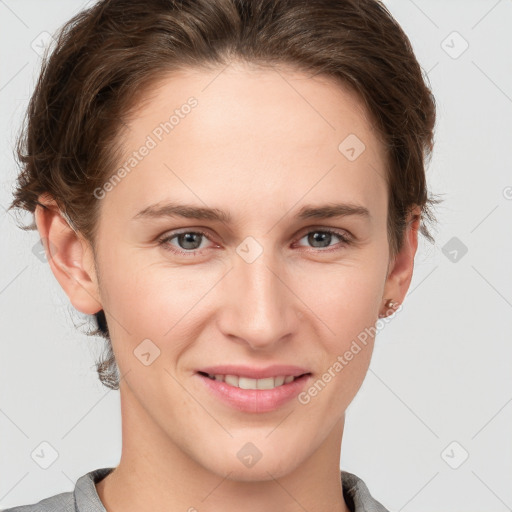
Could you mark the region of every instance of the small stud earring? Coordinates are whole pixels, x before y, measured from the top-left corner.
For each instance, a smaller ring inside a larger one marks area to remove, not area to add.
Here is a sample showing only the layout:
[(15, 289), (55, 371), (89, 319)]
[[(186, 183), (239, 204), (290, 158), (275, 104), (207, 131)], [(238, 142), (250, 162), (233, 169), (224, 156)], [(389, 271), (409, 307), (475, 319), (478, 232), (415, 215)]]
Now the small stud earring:
[[(388, 299), (385, 304), (385, 307), (389, 309), (395, 309), (398, 305), (399, 307), (399, 302), (395, 302), (391, 299)], [(386, 314), (379, 314), (379, 318), (383, 318), (388, 316), (386, 311)]]

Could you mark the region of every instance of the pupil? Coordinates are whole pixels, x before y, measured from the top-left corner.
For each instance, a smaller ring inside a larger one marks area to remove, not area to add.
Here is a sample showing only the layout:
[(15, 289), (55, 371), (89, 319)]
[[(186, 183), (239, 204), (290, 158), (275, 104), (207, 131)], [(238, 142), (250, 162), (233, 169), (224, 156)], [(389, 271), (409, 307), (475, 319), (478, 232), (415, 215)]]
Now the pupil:
[(308, 238), (309, 238), (309, 243), (311, 243), (314, 247), (314, 242), (320, 241), (320, 242), (324, 241), (324, 243), (327, 239), (327, 244), (325, 245), (320, 246), (323, 247), (329, 246), (329, 245), (331, 234), (326, 232), (315, 232), (311, 234), (310, 234)]
[[(179, 237), (180, 242), (184, 240), (184, 244), (181, 244), (183, 249), (197, 249), (200, 244), (200, 240), (198, 244), (196, 239), (195, 243), (193, 238), (201, 239), (199, 238), (203, 235), (196, 233), (184, 233), (186, 234), (181, 234)], [(192, 243), (192, 246), (188, 245)]]

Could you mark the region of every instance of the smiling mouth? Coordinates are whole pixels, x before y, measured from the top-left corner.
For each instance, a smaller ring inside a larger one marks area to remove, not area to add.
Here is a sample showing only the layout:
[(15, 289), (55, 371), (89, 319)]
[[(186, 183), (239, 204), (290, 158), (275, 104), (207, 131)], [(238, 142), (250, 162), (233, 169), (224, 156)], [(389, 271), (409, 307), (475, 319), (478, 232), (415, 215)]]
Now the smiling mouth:
[(261, 390), (268, 390), (283, 386), (297, 380), (302, 379), (310, 374), (309, 372), (298, 376), (286, 376), (286, 375), (256, 379), (244, 377), (240, 377), (235, 375), (226, 375), (218, 374), (214, 375), (199, 371), (199, 374), (212, 380), (215, 380), (219, 382), (223, 382), (230, 386), (242, 389)]

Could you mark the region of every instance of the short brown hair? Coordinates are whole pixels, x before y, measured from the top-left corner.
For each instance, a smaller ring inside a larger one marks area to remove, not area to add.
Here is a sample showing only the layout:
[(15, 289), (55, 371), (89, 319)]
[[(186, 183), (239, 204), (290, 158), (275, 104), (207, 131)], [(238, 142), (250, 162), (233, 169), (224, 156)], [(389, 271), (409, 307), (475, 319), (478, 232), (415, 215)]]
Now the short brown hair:
[[(91, 8), (78, 14), (63, 26), (51, 55), (46, 57), (26, 114), (26, 121), (17, 143), (16, 154), (21, 170), (11, 206), (34, 212), (41, 194), (48, 193), (94, 249), (99, 207), (99, 202), (93, 191), (104, 184), (116, 168), (119, 145), (118, 135), (130, 108), (136, 107), (138, 97), (161, 77), (180, 68), (224, 66), (235, 59), (262, 65), (290, 65), (299, 70), (331, 77), (355, 91), (364, 102), (387, 151), (388, 215), (387, 226), (390, 251), (393, 255), (401, 248), (408, 215), (414, 206), (422, 207), (420, 232), (430, 241), (434, 241), (424, 221), (433, 222), (432, 204), (439, 202), (428, 194), (424, 166), (432, 153), (435, 121), (435, 99), (426, 83), (407, 36), (383, 4), (375, 0), (101, 0)], [(97, 364), (100, 380), (108, 387), (118, 389), (119, 381), (104, 312), (96, 313), (98, 329), (91, 334), (102, 334), (107, 340), (107, 358)], [(36, 229), (34, 224), (22, 229)]]

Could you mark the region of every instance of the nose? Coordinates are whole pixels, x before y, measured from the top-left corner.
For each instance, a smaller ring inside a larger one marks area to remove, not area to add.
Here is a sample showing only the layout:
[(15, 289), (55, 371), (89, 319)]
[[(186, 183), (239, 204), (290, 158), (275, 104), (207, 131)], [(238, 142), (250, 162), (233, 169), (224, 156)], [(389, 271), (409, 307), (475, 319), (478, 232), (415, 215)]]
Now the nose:
[(296, 331), (300, 315), (298, 308), (300, 302), (290, 288), (290, 277), (283, 265), (270, 257), (266, 257), (265, 252), (261, 256), (251, 263), (235, 257), (233, 267), (226, 277), (222, 292), (224, 296), (218, 309), (218, 325), (225, 336), (249, 346), (255, 350), (275, 350), (277, 344), (281, 343)]

